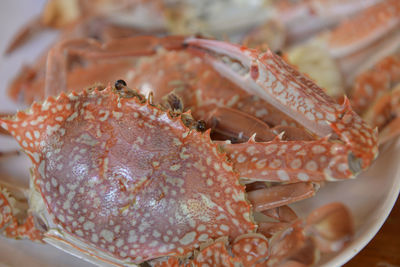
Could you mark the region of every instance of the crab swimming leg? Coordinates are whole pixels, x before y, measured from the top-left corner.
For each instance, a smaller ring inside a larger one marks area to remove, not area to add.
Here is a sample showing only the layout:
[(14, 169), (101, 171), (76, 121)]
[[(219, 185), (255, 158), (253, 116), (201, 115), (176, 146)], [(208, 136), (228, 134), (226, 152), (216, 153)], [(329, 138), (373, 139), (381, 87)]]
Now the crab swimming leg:
[(278, 56), (270, 51), (260, 54), (255, 50), (248, 49), (223, 42), (192, 38), (185, 41), (189, 48), (202, 55), (224, 76), (232, 80), (244, 90), (265, 100), (287, 115), (293, 118), (310, 131), (322, 139), (314, 141), (283, 141), (277, 138), (270, 142), (258, 143), (251, 140), (245, 144), (227, 144), (223, 146), (243, 179), (261, 179), (276, 181), (314, 181), (344, 179), (353, 177), (370, 165), (377, 155), (377, 132), (371, 129), (351, 108), (347, 98), (341, 106), (329, 97), (313, 82), (291, 67)]

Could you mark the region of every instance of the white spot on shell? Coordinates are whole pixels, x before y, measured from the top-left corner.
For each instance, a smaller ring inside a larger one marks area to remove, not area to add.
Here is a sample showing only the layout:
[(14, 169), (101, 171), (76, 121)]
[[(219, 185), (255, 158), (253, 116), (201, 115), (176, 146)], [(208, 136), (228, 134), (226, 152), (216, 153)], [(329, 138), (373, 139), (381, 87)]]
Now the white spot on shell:
[(242, 163), (246, 161), (247, 160), (246, 156), (242, 155), (244, 154), (239, 154), (237, 158), (237, 162), (240, 163)]
[(187, 245), (193, 242), (196, 236), (196, 232), (190, 232), (186, 234), (178, 241), (183, 245)]
[(170, 170), (175, 171), (179, 170), (181, 166), (179, 165), (181, 164), (174, 164), (176, 165), (172, 165), (170, 168)]
[(313, 153), (317, 154), (324, 153), (326, 151), (325, 147), (324, 147), (320, 145), (316, 145), (312, 147), (312, 149)]
[(259, 160), (255, 165), (257, 169), (261, 169), (265, 167), (267, 159), (261, 159), (263, 160)]
[(309, 176), (307, 174), (303, 173), (300, 173), (297, 175), (299, 180), (304, 181), (308, 181), (309, 180)]
[(289, 177), (286, 171), (282, 170), (278, 170), (277, 172), (278, 176), (279, 177), (281, 181), (288, 181), (289, 179)]
[(310, 171), (316, 171), (318, 167), (317, 163), (316, 162), (311, 160), (312, 161), (307, 162), (305, 166), (306, 169)]
[(100, 232), (100, 236), (104, 238), (107, 242), (112, 242), (114, 238), (114, 236), (113, 232), (110, 231), (106, 229), (104, 229)]
[(272, 144), (265, 147), (265, 152), (267, 155), (272, 153), (276, 151), (278, 147), (276, 144)]
[(299, 159), (297, 158), (293, 160), (292, 160), (290, 164), (290, 167), (293, 169), (297, 169), (301, 167), (302, 163), (303, 162)]
[(89, 221), (88, 221), (84, 223), (83, 226), (84, 230), (94, 230), (94, 226), (95, 226), (93, 222)]
[(97, 234), (93, 234), (91, 240), (93, 241), (91, 242), (97, 243), (99, 239), (98, 238)]

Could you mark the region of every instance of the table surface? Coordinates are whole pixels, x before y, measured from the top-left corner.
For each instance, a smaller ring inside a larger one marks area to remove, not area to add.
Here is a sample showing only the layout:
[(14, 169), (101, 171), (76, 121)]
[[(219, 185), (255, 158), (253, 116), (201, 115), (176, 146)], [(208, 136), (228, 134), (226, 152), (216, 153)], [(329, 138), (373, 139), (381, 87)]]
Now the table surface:
[(371, 242), (358, 254), (348, 263), (343, 266), (346, 267), (362, 267), (366, 266), (373, 267), (400, 267), (400, 199), (399, 197), (396, 203), (392, 210), (390, 215), (380, 230)]

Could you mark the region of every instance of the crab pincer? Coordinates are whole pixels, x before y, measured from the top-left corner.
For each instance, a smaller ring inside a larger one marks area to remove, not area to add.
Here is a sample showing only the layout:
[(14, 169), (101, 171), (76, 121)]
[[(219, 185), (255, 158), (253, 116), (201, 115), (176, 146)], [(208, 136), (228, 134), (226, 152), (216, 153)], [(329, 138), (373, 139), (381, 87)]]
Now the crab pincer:
[[(315, 83), (294, 69), (281, 58), (269, 50), (262, 54), (255, 50), (224, 42), (193, 38), (189, 38), (184, 41), (188, 48), (195, 51), (209, 61), (220, 74), (228, 78), (250, 94), (255, 95), (268, 102), (276, 108), (295, 120), (320, 139), (313, 141), (283, 141), (277, 138), (273, 142), (241, 144), (243, 148), (235, 157), (231, 157), (235, 167), (241, 168), (247, 165), (249, 170), (256, 170), (253, 174), (259, 177), (264, 176), (268, 179), (274, 179), (280, 181), (307, 181), (334, 180), (352, 178), (370, 166), (378, 152), (377, 131), (370, 128), (351, 108), (349, 102), (346, 98), (341, 106), (324, 93)], [(233, 144), (224, 146), (228, 154), (234, 150), (239, 145)], [(250, 179), (253, 175), (249, 173), (244, 177)]]

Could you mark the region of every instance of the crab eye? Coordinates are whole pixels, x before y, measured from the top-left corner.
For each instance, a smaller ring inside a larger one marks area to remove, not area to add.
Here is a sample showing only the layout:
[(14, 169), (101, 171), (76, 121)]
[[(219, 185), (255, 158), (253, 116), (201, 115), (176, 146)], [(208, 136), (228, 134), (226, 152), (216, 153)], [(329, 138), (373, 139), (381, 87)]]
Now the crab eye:
[(206, 124), (204, 120), (201, 120), (197, 121), (196, 129), (201, 132), (204, 132), (206, 129)]
[(121, 90), (123, 87), (127, 86), (126, 82), (124, 80), (120, 79), (116, 81), (114, 85), (117, 90)]

